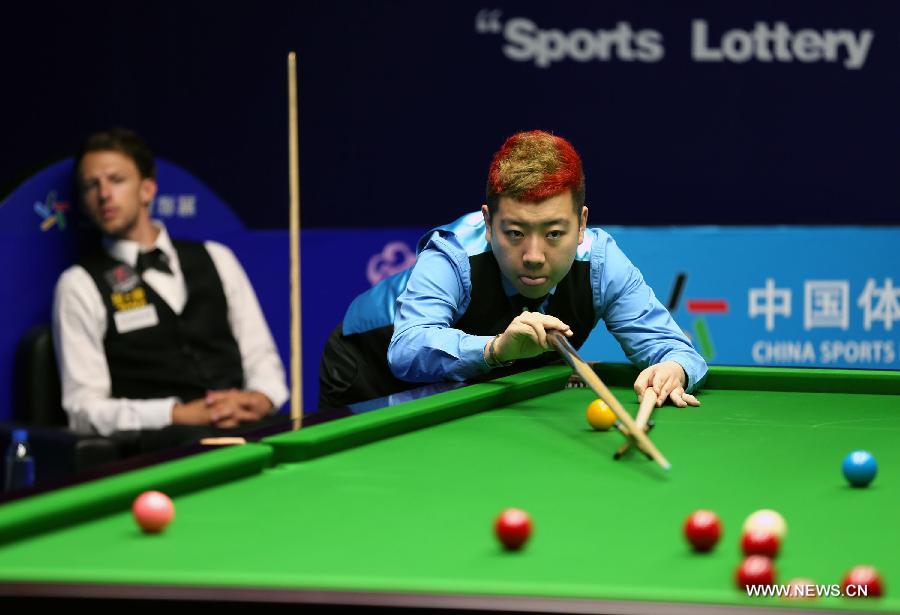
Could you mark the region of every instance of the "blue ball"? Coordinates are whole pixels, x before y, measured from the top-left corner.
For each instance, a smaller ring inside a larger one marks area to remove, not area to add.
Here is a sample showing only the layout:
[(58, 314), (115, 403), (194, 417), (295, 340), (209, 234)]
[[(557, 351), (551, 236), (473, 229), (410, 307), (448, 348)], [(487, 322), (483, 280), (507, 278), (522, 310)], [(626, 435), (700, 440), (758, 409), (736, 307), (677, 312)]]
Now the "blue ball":
[(850, 453), (845, 457), (842, 467), (843, 473), (846, 479), (855, 487), (864, 487), (871, 483), (875, 476), (877, 471), (877, 464), (874, 457), (868, 452), (863, 450), (858, 450)]

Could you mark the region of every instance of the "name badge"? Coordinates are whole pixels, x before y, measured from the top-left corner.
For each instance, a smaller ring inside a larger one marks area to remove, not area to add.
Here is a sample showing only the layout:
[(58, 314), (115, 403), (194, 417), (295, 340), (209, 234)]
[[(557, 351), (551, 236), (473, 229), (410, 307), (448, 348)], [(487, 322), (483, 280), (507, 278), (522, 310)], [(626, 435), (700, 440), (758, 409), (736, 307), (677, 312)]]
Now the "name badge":
[(114, 320), (117, 332), (121, 334), (158, 325), (159, 320), (155, 305), (150, 304), (139, 308), (115, 312), (114, 316)]
[(117, 311), (133, 310), (147, 305), (148, 303), (144, 287), (138, 287), (126, 292), (115, 292), (111, 294), (111, 302)]

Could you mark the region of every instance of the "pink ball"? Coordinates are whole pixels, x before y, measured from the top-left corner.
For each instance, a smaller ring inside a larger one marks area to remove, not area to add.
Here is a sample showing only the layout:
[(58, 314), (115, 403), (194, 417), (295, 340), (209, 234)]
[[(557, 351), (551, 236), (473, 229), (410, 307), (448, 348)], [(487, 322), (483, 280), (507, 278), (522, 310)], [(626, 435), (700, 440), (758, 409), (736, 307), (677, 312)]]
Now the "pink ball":
[(143, 531), (149, 533), (156, 533), (162, 531), (174, 518), (175, 510), (171, 499), (163, 493), (158, 491), (148, 491), (139, 495), (133, 502), (132, 511), (134, 518)]

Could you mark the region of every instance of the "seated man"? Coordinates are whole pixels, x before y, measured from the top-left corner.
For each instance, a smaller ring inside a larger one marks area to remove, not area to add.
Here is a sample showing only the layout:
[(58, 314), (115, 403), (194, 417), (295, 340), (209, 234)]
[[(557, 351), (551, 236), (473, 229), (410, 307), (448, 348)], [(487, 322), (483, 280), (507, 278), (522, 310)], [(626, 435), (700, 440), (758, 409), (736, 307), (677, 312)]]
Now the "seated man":
[(512, 135), (494, 156), (488, 175), (486, 203), (480, 211), (429, 232), (420, 242), (418, 260), (413, 269), (388, 278), (353, 300), (342, 323), (330, 336), (320, 367), (320, 407), (339, 406), (408, 389), (420, 383), (479, 379), (492, 370), (523, 371), (557, 358), (547, 342), (547, 330), (562, 331), (578, 349), (601, 319), (632, 362), (643, 368), (634, 385), (639, 398), (648, 386), (656, 390), (659, 406), (668, 399), (678, 406), (700, 405), (693, 395), (705, 377), (707, 366), (639, 273), (606, 232), (587, 226), (588, 210), (585, 204), (585, 184), (580, 157), (567, 140), (539, 130)]
[(285, 402), (288, 396), (283, 366), (249, 280), (232, 251), (215, 242), (197, 243), (172, 240), (163, 225), (150, 219), (150, 206), (157, 189), (154, 158), (144, 142), (132, 132), (118, 129), (91, 135), (76, 157), (74, 169), (78, 196), (84, 213), (102, 233), (102, 246), (97, 246), (61, 275), (56, 288), (53, 315), (54, 338), (62, 382), (62, 402), (73, 431), (109, 435), (115, 432), (140, 430), (170, 435), (148, 439), (154, 449), (265, 418)]

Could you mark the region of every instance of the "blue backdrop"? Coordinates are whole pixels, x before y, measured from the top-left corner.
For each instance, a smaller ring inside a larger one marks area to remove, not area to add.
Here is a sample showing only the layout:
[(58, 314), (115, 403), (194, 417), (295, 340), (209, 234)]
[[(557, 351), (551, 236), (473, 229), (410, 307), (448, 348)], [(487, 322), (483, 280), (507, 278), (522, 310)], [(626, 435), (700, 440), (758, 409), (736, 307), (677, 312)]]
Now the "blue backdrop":
[(161, 156), (174, 160), (208, 182), (251, 228), (284, 228), (287, 224), (286, 52), (295, 48), (299, 55), (303, 224), (309, 227), (431, 226), (479, 206), (490, 155), (512, 131), (541, 127), (568, 136), (583, 153), (588, 175), (588, 198), (598, 221), (607, 224), (900, 224), (900, 184), (895, 180), (900, 157), (896, 111), (900, 106), (900, 3), (839, 0), (742, 2), (639, 0), (624, 2), (436, 2), (340, 0), (265, 4), (70, 2), (14, 3), (4, 9), (5, 34), (0, 40), (1, 123), (0, 186), (9, 188), (48, 163), (70, 155), (88, 131), (118, 123), (141, 131)]
[[(287, 155), (286, 52), (296, 49), (299, 57), (305, 375), (307, 405), (313, 405), (319, 349), (351, 299), (384, 272), (408, 264), (409, 255), (393, 242), (412, 244), (423, 230), (479, 208), (490, 156), (512, 131), (546, 128), (570, 138), (584, 155), (592, 224), (622, 226), (616, 235), (664, 300), (678, 274), (687, 274), (675, 317), (716, 362), (838, 365), (897, 367), (896, 300), (900, 147), (896, 109), (900, 108), (900, 3), (843, 1), (741, 2), (638, 0), (626, 2), (433, 2), (348, 0), (257, 5), (93, 2), (78, 4), (54, 1), (6, 6), (0, 47), (1, 197), (39, 170), (71, 155), (87, 133), (116, 124), (131, 127), (143, 134), (161, 157), (175, 161), (208, 186), (196, 193), (164, 186), (155, 213), (182, 228), (182, 236), (219, 239), (235, 248), (251, 275), (283, 355), (287, 359)], [(42, 190), (13, 213), (0, 206), (0, 219), (30, 224), (27, 238), (1, 225), (0, 255), (9, 266), (1, 289), (5, 330), (0, 339), (0, 376), (8, 378), (13, 344), (26, 324), (48, 319), (51, 284), (75, 252), (67, 241), (46, 241), (61, 228), (66, 196)], [(218, 228), (189, 215), (209, 194), (224, 204)], [(600, 339), (587, 347), (598, 356), (619, 356)], [(774, 233), (758, 225), (802, 225)], [(845, 229), (805, 229), (807, 225), (853, 225)], [(710, 224), (753, 228), (709, 229), (688, 226)]]

